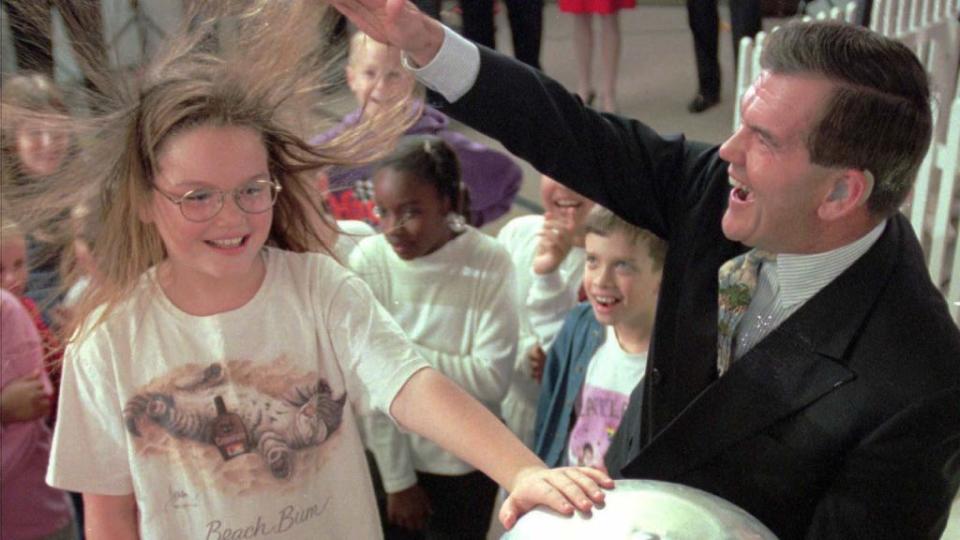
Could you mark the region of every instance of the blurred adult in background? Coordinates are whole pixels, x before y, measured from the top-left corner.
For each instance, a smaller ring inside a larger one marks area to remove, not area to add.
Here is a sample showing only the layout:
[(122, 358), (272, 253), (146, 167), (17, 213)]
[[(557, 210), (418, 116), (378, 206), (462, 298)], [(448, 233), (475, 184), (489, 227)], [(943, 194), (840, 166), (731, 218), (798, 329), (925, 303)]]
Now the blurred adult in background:
[[(719, 21), (717, 0), (687, 0), (688, 21), (693, 37), (698, 79), (698, 91), (688, 105), (688, 110), (692, 113), (700, 113), (719, 103), (721, 94), (721, 72), (718, 54)], [(761, 13), (760, 0), (729, 0), (731, 32), (733, 43), (733, 55), (735, 71), (740, 40), (744, 37), (754, 37), (761, 28)]]
[[(543, 0), (503, 0), (506, 5), (513, 43), (514, 55), (519, 61), (540, 70), (540, 54), (543, 26)], [(465, 38), (495, 50), (494, 0), (460, 0), (462, 14), (462, 32)]]
[(577, 94), (589, 105), (593, 105), (595, 94), (592, 79), (592, 66), (594, 43), (593, 20), (595, 15), (600, 21), (600, 28), (596, 35), (599, 42), (601, 77), (599, 90), (600, 110), (607, 112), (617, 112), (616, 85), (618, 77), (621, 42), (619, 15), (620, 9), (633, 9), (636, 5), (635, 0), (559, 0), (558, 5), (560, 11), (572, 15), (574, 22), (574, 36), (573, 43), (577, 60), (578, 74)]

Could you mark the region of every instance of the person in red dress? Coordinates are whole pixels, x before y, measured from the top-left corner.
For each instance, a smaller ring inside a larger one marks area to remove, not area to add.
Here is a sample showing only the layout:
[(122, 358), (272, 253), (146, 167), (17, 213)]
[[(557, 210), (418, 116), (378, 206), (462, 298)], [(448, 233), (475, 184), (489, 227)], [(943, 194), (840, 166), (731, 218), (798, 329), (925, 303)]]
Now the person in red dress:
[(561, 12), (570, 13), (574, 18), (574, 45), (578, 68), (577, 92), (584, 101), (592, 105), (596, 95), (592, 81), (592, 63), (594, 39), (593, 26), (593, 15), (597, 14), (600, 21), (599, 41), (601, 78), (599, 92), (599, 106), (602, 111), (613, 112), (617, 111), (616, 86), (621, 45), (621, 37), (619, 23), (619, 10), (624, 9), (633, 9), (636, 4), (635, 0), (558, 0), (558, 6)]

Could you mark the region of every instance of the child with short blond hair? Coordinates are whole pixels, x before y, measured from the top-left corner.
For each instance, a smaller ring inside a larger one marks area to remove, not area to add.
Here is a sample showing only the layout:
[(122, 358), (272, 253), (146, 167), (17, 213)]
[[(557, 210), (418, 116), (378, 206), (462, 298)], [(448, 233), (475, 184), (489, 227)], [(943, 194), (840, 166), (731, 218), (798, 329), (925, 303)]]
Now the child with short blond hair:
[[(361, 123), (398, 106), (409, 107), (411, 115), (419, 115), (414, 124), (406, 130), (405, 135), (433, 135), (442, 138), (455, 152), (461, 165), (463, 183), (469, 191), (470, 224), (478, 227), (494, 220), (508, 212), (519, 189), (522, 178), (522, 171), (515, 161), (506, 154), (488, 147), (450, 129), (448, 118), (438, 110), (420, 102), (410, 103), (406, 100), (414, 90), (416, 83), (410, 72), (402, 67), (399, 49), (379, 43), (359, 31), (350, 39), (350, 54), (346, 70), (347, 81), (360, 107), (347, 115), (336, 127), (313, 138), (312, 143), (321, 144), (355, 127)], [(329, 193), (326, 201), (336, 219), (361, 220), (376, 225), (379, 220), (373, 211), (372, 184), (373, 165), (335, 168), (328, 173)]]
[(546, 462), (555, 465), (565, 463), (602, 468), (604, 456), (634, 389), (644, 376), (667, 243), (648, 231), (628, 223), (606, 209), (598, 206), (587, 216), (585, 243), (586, 258), (583, 281), (584, 290), (589, 301), (571, 310), (548, 355), (537, 412), (535, 452)]

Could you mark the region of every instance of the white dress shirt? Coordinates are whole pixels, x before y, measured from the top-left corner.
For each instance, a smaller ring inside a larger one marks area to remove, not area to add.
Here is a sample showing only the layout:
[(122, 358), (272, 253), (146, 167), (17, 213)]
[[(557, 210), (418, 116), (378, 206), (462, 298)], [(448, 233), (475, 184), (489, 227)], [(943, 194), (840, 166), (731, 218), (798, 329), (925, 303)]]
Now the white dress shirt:
[(859, 259), (879, 238), (886, 225), (884, 221), (862, 237), (851, 243), (827, 252), (805, 255), (779, 254), (775, 261), (764, 263), (760, 269), (757, 286), (750, 304), (735, 331), (734, 358), (738, 359), (765, 337), (811, 298)]

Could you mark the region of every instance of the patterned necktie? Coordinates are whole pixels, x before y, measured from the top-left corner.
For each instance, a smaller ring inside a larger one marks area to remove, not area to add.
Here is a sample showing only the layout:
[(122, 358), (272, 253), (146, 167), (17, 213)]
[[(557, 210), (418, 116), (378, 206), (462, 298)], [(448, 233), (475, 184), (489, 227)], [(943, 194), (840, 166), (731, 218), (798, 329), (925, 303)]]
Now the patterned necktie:
[(762, 263), (774, 260), (776, 255), (761, 250), (753, 249), (724, 263), (718, 271), (719, 292), (718, 307), (718, 345), (717, 368), (721, 376), (729, 369), (733, 354), (732, 347), (734, 333), (738, 324), (750, 303), (757, 285), (759, 270)]

